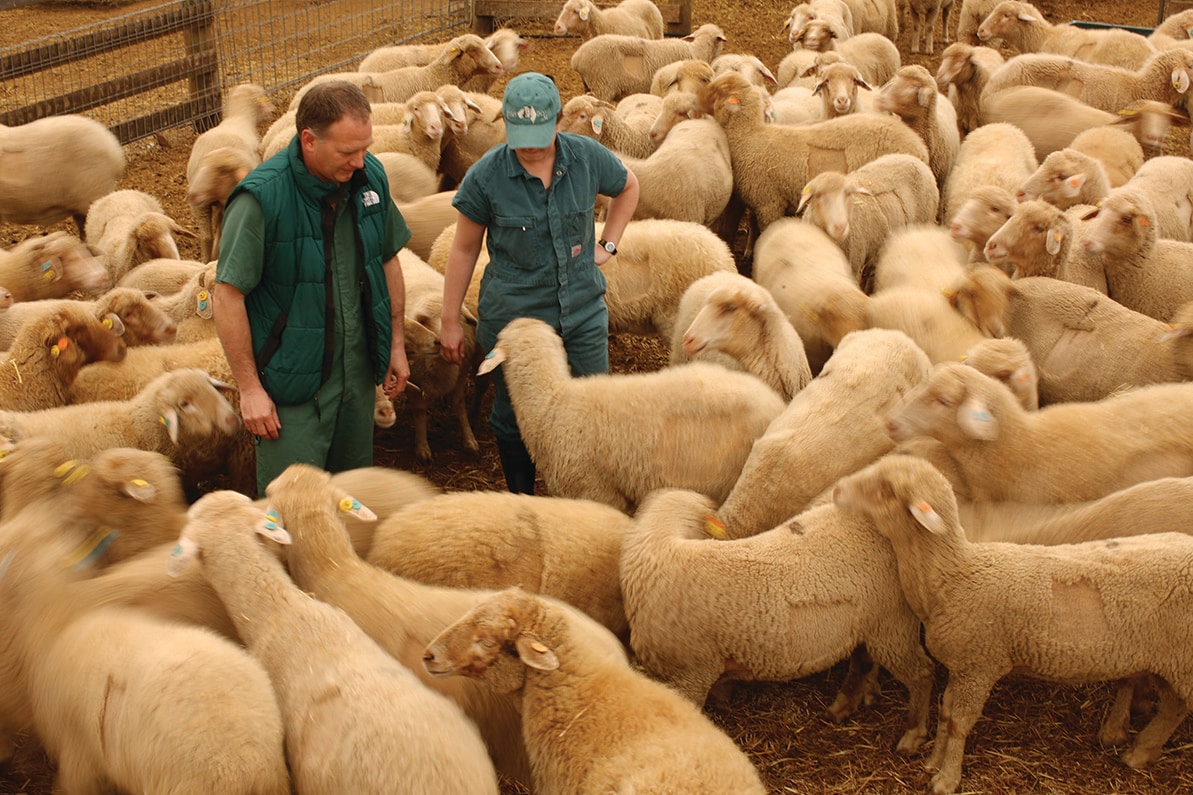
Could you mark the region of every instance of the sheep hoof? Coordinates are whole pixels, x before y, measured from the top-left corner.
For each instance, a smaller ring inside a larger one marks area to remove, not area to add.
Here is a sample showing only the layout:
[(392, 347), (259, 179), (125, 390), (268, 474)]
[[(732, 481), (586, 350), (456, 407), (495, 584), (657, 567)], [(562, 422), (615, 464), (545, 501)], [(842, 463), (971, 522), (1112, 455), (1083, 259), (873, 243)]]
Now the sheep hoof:
[(1128, 740), (1128, 736), (1124, 727), (1120, 726), (1108, 726), (1104, 725), (1099, 733), (1098, 738), (1099, 744), (1104, 747), (1111, 747), (1120, 746), (1126, 744)]
[(917, 727), (908, 730), (902, 737), (897, 744), (895, 750), (897, 754), (904, 755), (911, 755), (920, 749), (925, 743), (927, 739), (927, 728)]
[(931, 779), (930, 786), (930, 792), (934, 795), (952, 795), (957, 789), (960, 782), (960, 775), (947, 775), (943, 773), (938, 773)]
[(432, 462), (433, 457), (429, 446), (418, 446), (416, 450), (416, 456), (419, 461), (424, 464), (428, 464)]
[(1158, 749), (1144, 748), (1140, 748), (1136, 746), (1129, 749), (1123, 753), (1120, 757), (1125, 764), (1130, 768), (1138, 770), (1143, 768), (1150, 764), (1158, 755)]

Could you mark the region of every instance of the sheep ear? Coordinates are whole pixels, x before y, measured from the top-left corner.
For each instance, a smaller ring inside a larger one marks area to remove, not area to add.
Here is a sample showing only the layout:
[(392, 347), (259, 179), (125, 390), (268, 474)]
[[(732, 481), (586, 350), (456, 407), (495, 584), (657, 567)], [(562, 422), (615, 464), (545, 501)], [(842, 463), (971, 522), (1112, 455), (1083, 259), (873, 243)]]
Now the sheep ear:
[(930, 532), (936, 534), (943, 534), (946, 528), (943, 520), (927, 501), (912, 502), (908, 507), (909, 511), (916, 522)]
[(1189, 74), (1186, 69), (1178, 67), (1171, 74), (1171, 78), (1172, 86), (1176, 89), (1179, 94), (1184, 94), (1188, 90), (1190, 82)]
[(170, 226), (172, 232), (188, 239), (198, 239), (198, 235), (190, 230), (183, 227), (171, 219)]
[(104, 327), (108, 329), (116, 336), (122, 336), (125, 332), (125, 327), (119, 316), (113, 312), (109, 312), (104, 317), (101, 322)]
[(184, 535), (178, 541), (172, 551), (168, 565), (167, 572), (171, 577), (179, 576), (190, 562), (197, 557), (199, 549), (197, 543)]
[(585, 4), (581, 5), (578, 11), (578, 15), (581, 21), (588, 21), (590, 16), (590, 10), (589, 5)]
[(178, 444), (178, 417), (177, 410), (173, 407), (165, 410), (159, 418), (159, 422), (165, 427), (172, 443)]
[(854, 78), (854, 82), (858, 87), (868, 91), (873, 91), (872, 87), (862, 78)]
[(1020, 21), (1031, 23), (1037, 23), (1041, 21), (1034, 16), (1029, 13), (1024, 12), (1018, 14), (1017, 17)]
[(368, 522), (374, 522), (378, 518), (376, 514), (358, 500), (346, 494), (339, 501), (337, 505), (338, 509), (343, 512), (348, 514), (361, 521)]
[(827, 84), (827, 80), (822, 80), (817, 83), (812, 93), (817, 96)]
[(858, 195), (873, 196), (873, 193), (869, 190), (863, 187), (859, 186), (849, 186), (848, 193), (852, 195)]
[(813, 196), (813, 190), (809, 187), (806, 186), (801, 192), (801, 197), (796, 209), (796, 216), (802, 216), (809, 201)]
[(1048, 229), (1046, 233), (1045, 250), (1051, 256), (1055, 256), (1059, 253), (1065, 234), (1062, 230), (1054, 226)]
[(227, 383), (208, 375), (208, 380), (212, 387), (221, 391), (236, 391), (237, 387), (231, 384)]
[(814, 64), (803, 71), (799, 76), (801, 78), (805, 78), (813, 76), (819, 69), (818, 65)]
[(1081, 188), (1086, 180), (1086, 175), (1082, 173), (1076, 173), (1066, 179), (1063, 184), (1063, 195), (1067, 198), (1075, 198), (1079, 195)]
[(521, 635), (515, 641), (515, 647), (522, 662), (526, 665), (537, 670), (548, 671), (555, 670), (560, 666), (557, 656), (541, 641), (531, 636)]
[(932, 99), (933, 95), (937, 93), (937, 88), (929, 86), (924, 86), (917, 91), (917, 100), (920, 106), (927, 107)]
[(131, 498), (142, 503), (148, 503), (152, 501), (156, 495), (156, 489), (152, 484), (141, 478), (137, 478), (120, 484), (120, 491)]
[(506, 360), (506, 355), (502, 349), (495, 349), (487, 353), (477, 371), (477, 375), (483, 375), (492, 371)]
[(985, 402), (976, 397), (971, 396), (962, 401), (958, 409), (957, 416), (958, 425), (965, 434), (971, 438), (982, 441), (994, 441), (998, 435), (998, 424)]
[(1193, 336), (1193, 327), (1183, 324), (1178, 323), (1171, 326), (1159, 335), (1156, 339), (1157, 342), (1164, 342), (1183, 337)]
[(288, 545), (292, 543), (291, 535), (281, 524), (281, 520), (278, 512), (271, 504), (267, 509), (261, 521), (254, 525), (254, 531), (263, 536), (280, 544)]
[(466, 96), (464, 99), (464, 103), (466, 107), (478, 113), (482, 113), (483, 109), (476, 102)]
[(201, 289), (196, 295), (196, 307), (195, 312), (197, 316), (203, 319), (211, 319), (213, 316), (213, 305), (211, 293), (206, 289)]
[(597, 137), (601, 136), (603, 128), (603, 114), (595, 114), (591, 117), (590, 124)]

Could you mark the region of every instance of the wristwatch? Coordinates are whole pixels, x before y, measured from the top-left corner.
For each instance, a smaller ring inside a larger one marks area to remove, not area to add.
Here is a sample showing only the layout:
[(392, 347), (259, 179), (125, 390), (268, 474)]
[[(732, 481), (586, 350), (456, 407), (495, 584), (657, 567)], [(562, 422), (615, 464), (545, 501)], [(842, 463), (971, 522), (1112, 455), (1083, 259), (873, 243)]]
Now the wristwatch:
[(611, 255), (616, 255), (618, 252), (617, 246), (613, 243), (602, 238), (598, 241), (598, 245), (608, 252)]

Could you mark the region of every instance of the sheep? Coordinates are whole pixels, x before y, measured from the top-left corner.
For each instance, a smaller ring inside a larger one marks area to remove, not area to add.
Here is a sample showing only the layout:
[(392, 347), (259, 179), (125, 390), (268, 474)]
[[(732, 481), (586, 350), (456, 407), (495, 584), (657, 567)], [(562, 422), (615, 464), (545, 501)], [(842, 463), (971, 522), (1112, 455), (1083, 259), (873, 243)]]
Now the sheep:
[(1105, 169), (1110, 188), (1120, 187), (1128, 181), (1144, 163), (1144, 151), (1138, 140), (1128, 131), (1116, 127), (1102, 126), (1086, 130), (1077, 135), (1069, 147), (1073, 150), (1082, 153), (1100, 162)]
[(187, 201), (199, 227), (200, 258), (206, 263), (218, 255), (218, 235), (223, 205), (235, 184), (260, 163), (258, 126), (269, 119), (274, 109), (263, 88), (250, 82), (233, 87), (225, 98), (222, 118), (219, 124), (201, 133), (194, 141), (186, 168), (188, 191)]
[(990, 96), (1012, 86), (1031, 85), (1055, 90), (1067, 94), (1095, 108), (1114, 113), (1137, 100), (1153, 100), (1170, 104), (1182, 104), (1193, 70), (1193, 50), (1179, 48), (1157, 52), (1135, 71), (1074, 60), (1066, 56), (1039, 54), (1021, 55), (1011, 59), (991, 75), (983, 96)]
[(445, 115), (446, 105), (435, 91), (419, 91), (406, 100), (406, 122), (400, 125), (377, 125), (373, 127), (374, 141), (370, 148), (379, 152), (397, 152), (413, 155), (432, 171), (437, 171), (440, 163), (443, 137), (445, 130)]
[(440, 191), (409, 202), (396, 202), (398, 208), (411, 231), (411, 237), (405, 247), (424, 260), (429, 260), (431, 247), (437, 237), (443, 230), (456, 221), (457, 212), (451, 203), (455, 195), (455, 191)]
[(622, 0), (612, 8), (602, 9), (589, 0), (566, 0), (554, 24), (554, 34), (560, 36), (575, 32), (586, 41), (598, 35), (615, 34), (638, 37), (645, 39), (663, 39), (664, 23), (658, 7), (650, 0)]
[(798, 43), (804, 48), (821, 52), (836, 50), (845, 61), (854, 65), (870, 85), (882, 85), (892, 77), (900, 67), (901, 59), (892, 39), (878, 33), (860, 33), (842, 41), (837, 41), (829, 24), (819, 20), (812, 20), (804, 27)]
[(4, 723), (33, 729), (57, 767), (55, 787), (63, 792), (152, 791), (185, 793), (222, 792), (238, 795), (284, 795), (291, 791), (283, 747), (282, 724), (268, 676), (260, 664), (236, 645), (207, 631), (170, 622), (124, 607), (94, 607), (77, 573), (61, 563), (63, 538), (45, 538), (45, 528), (56, 526), (53, 505), (33, 506), (5, 525), (6, 575), (0, 587), (0, 602), (4, 602)]
[[(67, 217), (73, 217), (79, 236), (83, 235), (88, 208), (95, 200), (114, 191), (126, 165), (125, 155), (119, 140), (99, 121), (80, 115), (69, 114), (52, 116), (13, 126), (0, 125), (0, 217), (10, 223), (51, 225)], [(69, 169), (55, 168), (54, 163), (70, 162), (76, 165)]]
[(942, 102), (933, 75), (922, 65), (910, 65), (899, 69), (874, 97), (874, 110), (895, 113), (925, 141), (929, 154), (928, 163), (939, 187), (942, 191), (960, 149), (960, 142), (955, 113), (950, 103)]
[(773, 74), (757, 56), (737, 53), (726, 53), (717, 57), (711, 64), (714, 77), (727, 71), (735, 71), (741, 74), (752, 84), (764, 89), (775, 86), (777, 81)]
[(966, 251), (946, 230), (932, 224), (921, 224), (905, 227), (893, 233), (881, 250), (874, 269), (874, 290), (876, 294), (891, 288), (908, 286), (935, 292), (948, 292), (965, 275)]
[(155, 295), (172, 295), (183, 289), (186, 284), (199, 272), (207, 267), (207, 263), (194, 260), (177, 260), (166, 258), (158, 258), (143, 263), (133, 268), (120, 279), (116, 286), (121, 287), (130, 287)]
[(618, 253), (601, 267), (607, 283), (606, 297), (610, 333), (654, 334), (666, 345), (674, 338), (678, 307), (683, 293), (692, 282), (713, 272), (735, 272), (736, 265), (729, 247), (710, 230), (697, 223), (664, 219), (633, 220), (627, 225), (620, 242)]
[(572, 56), (570, 62), (573, 69), (579, 74), (586, 89), (599, 98), (608, 101), (615, 101), (630, 94), (650, 92), (652, 75), (663, 65), (681, 60), (700, 60), (711, 63), (721, 52), (725, 39), (723, 31), (716, 25), (704, 24), (682, 39), (653, 40), (610, 34), (595, 37), (581, 44)]
[(1155, 45), (1159, 37), (1167, 37), (1177, 40), (1186, 40), (1191, 38), (1189, 31), (1193, 26), (1193, 9), (1172, 13), (1153, 29), (1153, 34), (1149, 38)]
[(694, 94), (702, 86), (710, 82), (715, 76), (711, 64), (702, 60), (689, 59), (665, 64), (657, 69), (652, 76), (649, 93), (664, 98), (672, 93), (681, 92)]
[[(773, 123), (787, 125), (802, 125), (825, 120), (826, 107), (831, 107), (836, 98), (828, 91), (823, 91), (818, 99), (813, 89), (802, 86), (789, 86), (776, 92), (770, 99), (774, 115)], [(837, 87), (843, 87), (846, 91), (835, 96), (843, 97), (842, 104), (849, 101), (851, 108), (861, 111), (856, 107), (855, 98), (850, 96), (849, 84), (842, 83)], [(844, 115), (830, 111), (830, 117)]]
[[(728, 142), (724, 131), (714, 119), (702, 118), (679, 123), (669, 131), (666, 138), (653, 153), (643, 159), (621, 156), (622, 163), (635, 174), (639, 183), (639, 199), (633, 214), (634, 219), (662, 218), (713, 226), (724, 213), (729, 204), (733, 188), (733, 173)], [(692, 168), (693, 158), (700, 158), (701, 168)]]
[(181, 258), (174, 235), (191, 238), (197, 237), (165, 214), (160, 203), (155, 197), (136, 189), (125, 189), (110, 193), (96, 200), (88, 210), (85, 228), (85, 240), (101, 260), (113, 280), (118, 280), (134, 266), (154, 258)]
[(1072, 148), (1066, 148), (1049, 153), (1037, 168), (1017, 189), (1017, 198), (1021, 201), (1040, 199), (1062, 210), (1066, 210), (1076, 205), (1094, 205), (1101, 201), (1110, 191), (1110, 182), (1103, 164), (1092, 156)]
[(954, 215), (948, 219), (950, 237), (969, 250), (970, 262), (985, 261), (985, 248), (990, 237), (1009, 220), (1017, 205), (1016, 197), (1007, 189), (994, 185), (987, 185), (972, 189), (968, 198), (964, 200)]
[[(1049, 276), (1090, 287), (1106, 295), (1108, 288), (1102, 259), (1083, 249), (1082, 241), (1088, 233), (1086, 224), (1073, 222), (1064, 212), (1043, 200), (1030, 200), (1017, 204), (1006, 223), (990, 236), (984, 248), (985, 257), (989, 262), (1010, 272), (1014, 279), (1029, 276)], [(1084, 209), (1081, 204), (1073, 209)]]
[[(414, 675), (367, 636), (344, 612), (307, 596), (292, 583), (278, 561), (253, 540), (252, 531), (281, 536), (284, 530), (244, 496), (234, 492), (217, 492), (202, 497), (188, 512), (188, 521), (179, 540), (178, 566), (200, 553), (203, 572), (226, 605), (245, 644), (270, 674), (278, 699), (295, 789), (305, 793), (375, 792), (406, 793), (498, 793), (495, 774), (476, 729), (450, 700), (422, 686)], [(316, 504), (307, 512), (292, 514), (287, 520), (300, 534), (302, 522), (339, 521)]]
[(67, 405), (69, 388), (87, 362), (121, 361), (125, 356), (126, 346), (122, 340), (84, 307), (67, 306), (48, 313), (24, 325), (14, 337), (7, 357), (0, 365), (0, 409), (11, 411), (31, 411)]
[(102, 263), (93, 256), (81, 239), (62, 231), (56, 231), (46, 235), (27, 238), (11, 249), (0, 251), (0, 281), (15, 302), (27, 302), (39, 299), (65, 297), (76, 290), (91, 294), (99, 293), (111, 286), (112, 280)]
[(780, 89), (795, 86), (803, 86), (813, 90), (817, 82), (818, 70), (830, 64), (845, 61), (839, 52), (832, 50), (822, 52), (800, 48), (794, 50), (781, 60), (776, 71), (776, 87)]
[(1004, 123), (995, 123), (982, 126), (967, 135), (961, 145), (954, 166), (949, 175), (943, 191), (943, 217), (947, 220), (953, 219), (978, 187), (993, 186), (1014, 192), (1037, 171), (1038, 165), (1032, 144), (1018, 128)]
[(806, 220), (826, 231), (846, 253), (855, 276), (864, 289), (872, 280), (873, 268), (880, 249), (893, 231), (913, 223), (932, 223), (937, 216), (940, 196), (933, 173), (922, 160), (907, 154), (888, 154), (877, 158), (846, 174), (836, 171), (823, 171), (806, 182), (797, 211)]
[[(439, 56), (450, 46), (450, 42), (433, 44), (392, 46), (378, 48), (365, 57), (358, 66), (358, 71), (375, 73), (391, 71), (403, 67), (428, 65)], [(531, 43), (511, 28), (499, 28), (484, 39), (485, 46), (500, 60), (503, 74), (511, 74), (515, 72), (521, 52), (531, 47)], [(496, 79), (496, 75), (484, 73), (472, 76), (460, 85), (465, 91), (487, 93)]]
[(497, 692), (520, 694), (523, 736), (531, 762), (535, 791), (591, 795), (607, 792), (765, 793), (765, 789), (748, 757), (699, 710), (674, 691), (634, 670), (622, 655), (608, 652), (609, 632), (579, 620), (574, 613), (514, 587), (489, 598), (442, 631), (427, 647), (423, 664), (432, 675), (479, 677)]
[(938, 364), (930, 378), (906, 396), (887, 418), (887, 430), (897, 442), (915, 436), (928, 436), (942, 442), (960, 470), (975, 500), (1014, 500), (1026, 502), (1077, 502), (1095, 499), (1138, 482), (1159, 477), (1192, 475), (1193, 465), (1187, 423), (1181, 419), (1193, 397), (1193, 384), (1155, 384), (1094, 402), (1050, 405), (1037, 412), (1026, 412), (1006, 386), (960, 363)]
[(653, 145), (657, 147), (664, 140), (671, 129), (680, 122), (688, 120), (707, 118), (695, 94), (684, 92), (673, 92), (663, 98), (663, 102), (655, 121), (650, 128), (649, 137)]
[(934, 35), (936, 23), (943, 10), (944, 18), (942, 27), (943, 37), (946, 43), (951, 41), (950, 29), (955, 8), (953, 0), (909, 0), (905, 6), (911, 19), (911, 52), (932, 55), (934, 51)]
[[(977, 29), (993, 9), (1002, 0), (962, 0), (957, 27), (956, 42), (976, 46), (984, 43), (977, 37)], [(990, 47), (997, 47), (1002, 43), (994, 40), (985, 43)]]
[(476, 75), (500, 76), (504, 71), (502, 63), (479, 36), (469, 33), (453, 38), (438, 56), (425, 66), (409, 66), (381, 72), (346, 72), (326, 73), (313, 78), (296, 92), (288, 109), (296, 110), (301, 100), (314, 84), (335, 80), (344, 80), (360, 86), (371, 102), (404, 102), (420, 91), (434, 91), (437, 87), (446, 83), (461, 85)]
[(501, 109), (501, 102), (498, 98), (470, 92), (466, 97), (482, 109), (476, 118), (470, 118), (468, 133), (464, 135), (454, 134), (446, 143), (440, 161), (440, 169), (443, 175), (456, 183), (462, 180), (465, 172), (489, 150), (494, 146), (505, 141), (505, 124)]
[(813, 498), (839, 478), (862, 467), (894, 448), (879, 414), (926, 378), (931, 366), (924, 352), (900, 331), (872, 329), (847, 334), (821, 372), (789, 404), (756, 441), (736, 483), (716, 513), (730, 539), (752, 536), (775, 526), (806, 509)]
[(1193, 243), (1157, 238), (1156, 214), (1150, 199), (1142, 192), (1127, 186), (1113, 191), (1102, 201), (1099, 211), (1082, 243), (1084, 250), (1100, 258), (1104, 266), (1109, 296), (1126, 307), (1160, 320), (1170, 319), (1179, 307), (1193, 299)]
[(872, 91), (871, 87), (862, 77), (861, 73), (851, 64), (843, 62), (829, 64), (821, 69), (813, 92), (822, 98), (822, 112), (820, 118), (830, 119), (849, 114), (869, 110), (872, 103), (869, 99), (859, 100), (858, 88), (863, 89), (868, 92)]
[(120, 336), (127, 347), (174, 343), (178, 333), (176, 324), (141, 291), (130, 287), (115, 287), (91, 302), (60, 299), (17, 303), (0, 315), (0, 347), (10, 346), (19, 328), (37, 318), (64, 307), (77, 306), (89, 308), (98, 319)]
[(956, 111), (959, 132), (963, 139), (983, 124), (980, 101), (982, 93), (989, 79), (990, 74), (1005, 62), (999, 52), (988, 47), (976, 47), (958, 40), (942, 51), (941, 62), (936, 73), (936, 80), (942, 92), (948, 85), (948, 95)]
[(443, 587), (499, 589), (514, 585), (559, 599), (583, 611), (622, 639), (629, 637), (619, 584), (619, 563), (622, 538), (632, 522), (628, 516), (609, 506), (589, 501), (493, 492), (475, 491), (440, 495), (399, 510), (377, 525), (367, 562), (403, 578)]
[(1077, 682), (1121, 678), (1148, 671), (1165, 679), (1159, 713), (1122, 758), (1130, 767), (1141, 768), (1153, 760), (1186, 711), (1182, 702), (1193, 697), (1193, 678), (1187, 651), (1189, 598), (1174, 583), (1183, 581), (1193, 560), (1193, 542), (1181, 534), (1157, 534), (1061, 547), (1003, 544), (970, 544), (958, 522), (956, 500), (945, 478), (928, 463), (909, 457), (890, 458), (839, 483), (833, 500), (840, 508), (871, 518), (880, 534), (892, 542), (905, 597), (924, 623), (928, 650), (949, 669), (933, 753), (925, 766), (939, 771), (932, 779), (933, 793), (953, 793), (959, 784), (965, 740), (994, 684), (1012, 670), (1053, 680)]
[(703, 109), (721, 123), (729, 142), (736, 191), (754, 212), (760, 231), (798, 207), (801, 191), (808, 178), (824, 170), (851, 171), (883, 154), (895, 153), (912, 154), (928, 163), (927, 150), (921, 139), (909, 128), (897, 119), (884, 116), (855, 114), (799, 128), (780, 127), (763, 123), (763, 103), (750, 85), (737, 73), (725, 73), (700, 91), (698, 97)]
[(679, 310), (680, 318), (692, 318), (688, 324), (677, 323), (671, 346), (670, 364), (675, 365), (717, 353), (732, 359), (737, 367), (764, 380), (787, 403), (809, 383), (812, 377), (802, 340), (768, 290), (750, 279), (735, 273), (718, 272), (695, 281), (684, 293)]
[(869, 32), (880, 34), (893, 42), (898, 39), (899, 31), (899, 8), (895, 0), (843, 0), (851, 9), (855, 36)]
[(1025, 410), (1034, 411), (1039, 408), (1039, 376), (1038, 371), (1025, 344), (1020, 340), (1012, 338), (985, 340), (970, 347), (962, 359), (964, 363), (993, 379), (1002, 382), (1011, 390)]
[[(656, 149), (649, 136), (649, 130), (661, 106), (660, 98), (650, 94), (632, 94), (616, 106), (598, 99), (592, 95), (582, 95), (572, 98), (564, 105), (561, 118), (557, 126), (558, 131), (578, 134), (595, 139), (616, 153), (639, 159), (648, 157)], [(642, 111), (628, 116), (619, 109), (626, 106), (627, 101), (633, 102)]]
[[(780, 680), (810, 675), (847, 656), (860, 643), (909, 690), (907, 728), (897, 744), (898, 753), (912, 753), (925, 742), (934, 668), (919, 642), (919, 622), (902, 597), (893, 556), (887, 547), (873, 543), (868, 525), (829, 506), (816, 507), (748, 539), (722, 542), (708, 536), (720, 529), (711, 518), (715, 505), (701, 494), (666, 489), (652, 494), (638, 511), (622, 543), (621, 581), (635, 655), (648, 671), (700, 706), (717, 680)], [(839, 693), (829, 712), (838, 723), (849, 714), (848, 695)], [(748, 574), (759, 559), (769, 561), (765, 568)]]
[(782, 399), (756, 377), (699, 362), (651, 373), (573, 378), (568, 373), (561, 339), (548, 324), (524, 317), (511, 322), (499, 333), (495, 347), (482, 366), (481, 375), (501, 364), (524, 442), (550, 495), (595, 500), (627, 511), (652, 489), (666, 486), (692, 488), (722, 500), (737, 479), (752, 444), (784, 406)]
[(1145, 194), (1151, 201), (1156, 212), (1157, 232), (1160, 237), (1183, 241), (1193, 241), (1193, 182), (1193, 162), (1184, 157), (1170, 156), (1152, 157), (1142, 165), (1128, 183), (1129, 187)]
[(1101, 30), (1082, 29), (1068, 24), (1050, 24), (1035, 5), (1017, 0), (1003, 0), (991, 10), (975, 32), (982, 43), (996, 38), (1021, 53), (1054, 53), (1090, 62), (1134, 70), (1140, 68), (1156, 51), (1146, 38), (1137, 33), (1116, 28)]
[(211, 289), (215, 279), (216, 263), (209, 263), (206, 267), (195, 272), (179, 290), (168, 295), (155, 294), (149, 297), (149, 303), (175, 324), (177, 330), (175, 341), (179, 343), (194, 342), (215, 336), (214, 319), (214, 295)]
[(789, 42), (794, 43), (800, 38), (799, 34), (810, 20), (822, 19), (831, 23), (838, 38), (843, 39), (851, 37), (854, 33), (852, 9), (844, 0), (813, 0), (809, 2), (802, 2), (793, 7), (782, 29), (787, 33)]
[[(373, 153), (384, 167), (390, 187), (391, 196), (396, 203), (416, 201), (438, 192), (441, 178), (439, 174), (414, 155), (404, 152), (386, 152), (378, 151)], [(442, 166), (442, 151), (439, 158)]]
[(235, 382), (221, 344), (216, 336), (194, 342), (165, 345), (138, 346), (129, 350), (127, 355), (111, 362), (97, 362), (83, 369), (73, 381), (68, 390), (71, 403), (129, 400), (159, 375), (183, 368), (200, 368), (214, 379), (233, 386)]

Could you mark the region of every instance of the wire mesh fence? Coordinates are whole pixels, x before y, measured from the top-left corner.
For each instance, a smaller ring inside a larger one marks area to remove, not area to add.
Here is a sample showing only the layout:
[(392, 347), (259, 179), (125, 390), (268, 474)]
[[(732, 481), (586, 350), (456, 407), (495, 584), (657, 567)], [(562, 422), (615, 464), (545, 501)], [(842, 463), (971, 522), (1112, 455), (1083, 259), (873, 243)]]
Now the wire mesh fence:
[(379, 46), (444, 38), (462, 31), (471, 18), (470, 0), (179, 0), (116, 14), (101, 23), (51, 33), (35, 40), (0, 48), (0, 123), (11, 125), (61, 113), (84, 113), (108, 125), (125, 144), (175, 126), (194, 124), (201, 128), (217, 119), (224, 89), (244, 81), (262, 85), (277, 99), (285, 99), (299, 85), (322, 72), (351, 70), (364, 54)]

